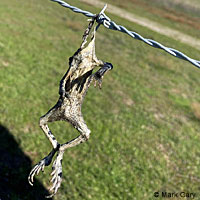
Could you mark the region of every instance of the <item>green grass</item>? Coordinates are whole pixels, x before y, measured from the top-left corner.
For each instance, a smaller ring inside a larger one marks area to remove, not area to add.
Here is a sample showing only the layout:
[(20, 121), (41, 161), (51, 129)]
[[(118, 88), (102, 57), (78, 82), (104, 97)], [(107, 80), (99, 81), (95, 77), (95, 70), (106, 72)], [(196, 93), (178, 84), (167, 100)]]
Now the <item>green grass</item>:
[[(157, 191), (179, 192), (183, 191), (199, 193), (200, 177), (200, 156), (199, 152), (200, 146), (199, 130), (200, 130), (198, 110), (200, 102), (200, 70), (188, 63), (173, 57), (160, 50), (152, 48), (121, 33), (108, 30), (102, 27), (98, 31), (96, 41), (96, 53), (98, 58), (113, 63), (114, 69), (105, 76), (101, 91), (91, 85), (83, 105), (83, 115), (92, 133), (89, 141), (65, 152), (63, 163), (63, 182), (55, 200), (104, 199), (154, 199), (153, 194)], [(86, 18), (81, 15), (75, 14), (52, 2), (35, 0), (15, 0), (9, 1), (1, 0), (0, 7), (0, 116), (0, 124), (7, 128), (23, 153), (35, 164), (51, 150), (50, 144), (38, 126), (39, 117), (46, 113), (56, 102), (58, 98), (58, 87), (59, 81), (68, 68), (68, 59), (80, 46), (82, 33), (87, 26)], [(146, 37), (151, 38), (173, 48), (180, 50), (195, 59), (199, 59), (200, 52), (188, 46), (153, 32), (141, 26), (131, 23), (113, 15), (109, 15), (115, 22), (135, 31)], [(62, 122), (57, 122), (49, 125), (59, 142), (65, 142), (79, 135), (69, 124)], [(44, 173), (36, 178), (48, 189), (51, 168), (49, 166)], [(35, 189), (30, 187), (28, 191), (24, 196), (19, 198), (19, 194), (13, 194), (12, 199), (38, 199), (33, 191)], [(78, 2), (72, 3), (77, 6), (97, 14), (98, 10)], [(24, 165), (19, 174), (25, 174), (24, 182), (28, 173)], [(5, 148), (10, 152), (13, 147), (10, 143), (4, 143)], [(18, 179), (12, 179), (15, 188), (20, 187)], [(38, 193), (42, 192), (42, 188), (38, 187)], [(11, 172), (4, 166), (6, 173)]]
[[(136, 14), (142, 17), (147, 18), (154, 21), (173, 29), (180, 31), (183, 33), (190, 35), (196, 38), (199, 38), (200, 30), (199, 20), (200, 18), (200, 11), (199, 6), (200, 4), (198, 0), (198, 3), (194, 1), (190, 1), (190, 5), (187, 1), (182, 0), (177, 2), (173, 0), (169, 0), (165, 1), (161, 0), (123, 0), (125, 1), (117, 0), (107, 0), (107, 2), (119, 7), (123, 9), (128, 11), (128, 12)], [(195, 6), (197, 5), (198, 7)]]

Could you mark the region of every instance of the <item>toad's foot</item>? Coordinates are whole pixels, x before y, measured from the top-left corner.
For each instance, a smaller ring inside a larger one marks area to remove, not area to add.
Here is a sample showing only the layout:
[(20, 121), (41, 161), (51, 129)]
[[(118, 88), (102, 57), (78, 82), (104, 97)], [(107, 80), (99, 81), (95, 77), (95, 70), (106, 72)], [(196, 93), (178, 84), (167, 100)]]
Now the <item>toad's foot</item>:
[(57, 192), (61, 184), (62, 180), (62, 162), (64, 151), (58, 151), (57, 157), (56, 158), (53, 164), (52, 169), (53, 170), (51, 174), (52, 177), (51, 181), (53, 184), (51, 188), (50, 187), (50, 191), (53, 191), (51, 192), (53, 193), (45, 198), (50, 198), (54, 196)]
[(44, 158), (38, 163), (37, 163), (31, 171), (28, 177), (28, 180), (29, 184), (33, 186), (34, 179), (35, 173), (37, 176), (42, 169), (42, 172), (44, 172), (44, 167), (50, 165), (51, 162), (53, 157), (55, 154), (57, 150), (55, 149), (53, 149), (49, 154), (49, 155)]

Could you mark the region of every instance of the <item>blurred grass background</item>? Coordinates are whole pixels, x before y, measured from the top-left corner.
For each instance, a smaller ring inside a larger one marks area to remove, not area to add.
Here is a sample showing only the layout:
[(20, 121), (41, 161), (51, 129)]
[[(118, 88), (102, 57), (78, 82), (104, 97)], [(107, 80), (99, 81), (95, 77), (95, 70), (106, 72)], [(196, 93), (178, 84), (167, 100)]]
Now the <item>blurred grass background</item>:
[[(92, 133), (89, 141), (65, 152), (63, 163), (63, 181), (60, 189), (54, 199), (77, 199), (142, 199), (146, 200), (154, 199), (153, 194), (157, 191), (177, 192), (182, 191), (199, 193), (200, 185), (200, 140), (199, 135), (200, 123), (200, 70), (188, 63), (171, 56), (160, 50), (154, 49), (119, 32), (111, 31), (101, 27), (98, 31), (96, 41), (96, 53), (98, 58), (113, 64), (114, 69), (105, 76), (101, 91), (91, 85), (83, 105), (83, 115)], [(1, 134), (2, 138), (6, 138), (8, 134), (12, 135), (15, 146), (7, 140), (0, 140), (1, 145), (6, 151), (8, 156), (16, 157), (13, 148), (20, 150), (20, 155), (30, 160), (28, 162), (20, 161), (15, 180), (9, 175), (12, 171), (16, 171), (16, 168), (8, 168), (6, 159), (1, 159), (1, 164), (5, 162), (1, 167), (0, 179), (3, 183), (12, 182), (12, 188), (8, 189), (7, 194), (0, 193), (0, 199), (41, 199), (44, 192), (49, 186), (51, 167), (46, 168), (45, 174), (40, 174), (37, 178), (38, 182), (37, 193), (34, 187), (29, 187), (27, 182), (28, 170), (42, 158), (48, 154), (51, 149), (50, 144), (38, 126), (39, 117), (46, 113), (57, 101), (59, 81), (68, 68), (68, 59), (80, 46), (82, 34), (88, 23), (85, 18), (49, 1), (29, 0), (15, 0), (9, 1), (1, 0), (0, 5), (0, 114)], [(150, 1), (123, 0), (124, 8), (139, 15), (148, 17), (170, 27), (199, 38), (199, 21), (200, 15), (189, 9), (185, 12), (177, 6), (166, 7), (166, 5), (155, 3), (150, 6)], [(179, 50), (193, 58), (199, 60), (200, 51), (170, 38), (161, 35), (136, 24), (127, 21), (114, 15), (108, 14), (117, 24), (121, 24), (147, 38), (151, 38), (168, 46)], [(50, 127), (59, 142), (63, 143), (79, 135), (68, 123), (62, 122), (50, 123)], [(100, 10), (77, 1), (67, 1), (71, 4), (97, 14)], [(188, 18), (192, 20), (195, 26), (173, 19), (174, 15), (183, 18), (187, 22)], [(169, 15), (171, 19), (163, 17), (163, 9)], [(23, 175), (21, 180), (25, 185), (20, 185), (18, 177)], [(112, 1), (114, 5), (121, 1)], [(23, 186), (27, 192), (23, 194)], [(154, 14), (153, 9), (159, 11)], [(149, 9), (145, 7), (148, 3)]]

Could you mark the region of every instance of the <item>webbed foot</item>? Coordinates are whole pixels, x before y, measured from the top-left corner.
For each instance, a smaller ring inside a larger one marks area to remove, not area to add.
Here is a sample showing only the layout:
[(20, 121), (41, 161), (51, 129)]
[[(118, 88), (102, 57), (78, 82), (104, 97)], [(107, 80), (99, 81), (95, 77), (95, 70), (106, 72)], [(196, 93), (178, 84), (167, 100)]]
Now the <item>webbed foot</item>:
[(46, 197), (46, 198), (50, 198), (54, 196), (57, 192), (61, 184), (62, 180), (62, 160), (64, 151), (59, 151), (57, 156), (53, 164), (52, 169), (53, 170), (51, 174), (52, 178), (51, 181), (53, 184), (51, 188), (50, 187), (50, 191), (53, 191), (51, 195), (47, 196)]
[(44, 172), (44, 167), (50, 165), (51, 162), (53, 157), (55, 154), (57, 150), (53, 149), (49, 154), (49, 155), (44, 158), (38, 163), (34, 166), (30, 173), (28, 177), (28, 180), (29, 184), (33, 186), (34, 178), (34, 176), (39, 174), (40, 171)]

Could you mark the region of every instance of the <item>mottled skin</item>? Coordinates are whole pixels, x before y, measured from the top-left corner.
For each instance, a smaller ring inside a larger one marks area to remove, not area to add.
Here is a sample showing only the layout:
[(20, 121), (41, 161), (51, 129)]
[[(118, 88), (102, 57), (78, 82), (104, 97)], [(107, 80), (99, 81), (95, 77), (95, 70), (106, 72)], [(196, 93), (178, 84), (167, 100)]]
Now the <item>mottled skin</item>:
[[(98, 60), (95, 54), (95, 30), (91, 40), (87, 47), (84, 47), (87, 41), (86, 40), (93, 25), (94, 21), (91, 21), (83, 36), (83, 41), (80, 48), (76, 52), (69, 60), (69, 66), (68, 70), (60, 82), (60, 86), (59, 91), (60, 96), (58, 101), (54, 107), (48, 111), (45, 115), (40, 118), (40, 126), (43, 131), (51, 143), (53, 147), (52, 151), (43, 159), (32, 169), (28, 178), (30, 184), (33, 185), (33, 179), (35, 174), (39, 174), (40, 170), (44, 171), (44, 167), (50, 165), (54, 155), (57, 151), (57, 156), (52, 166), (53, 172), (51, 173), (52, 177), (51, 181), (53, 185), (50, 190), (53, 194), (47, 197), (51, 197), (56, 194), (57, 191), (60, 186), (62, 179), (62, 160), (64, 152), (66, 149), (77, 145), (88, 140), (90, 135), (90, 131), (87, 126), (83, 118), (81, 111), (81, 106), (87, 91), (89, 87), (92, 80), (97, 81), (100, 86), (105, 73), (113, 68), (112, 64), (108, 63)], [(74, 139), (68, 142), (63, 144), (59, 144), (51, 132), (47, 124), (50, 122), (58, 121), (60, 120), (67, 121), (73, 125), (80, 133), (80, 135)], [(100, 69), (96, 72), (92, 74), (94, 67), (100, 67)]]

